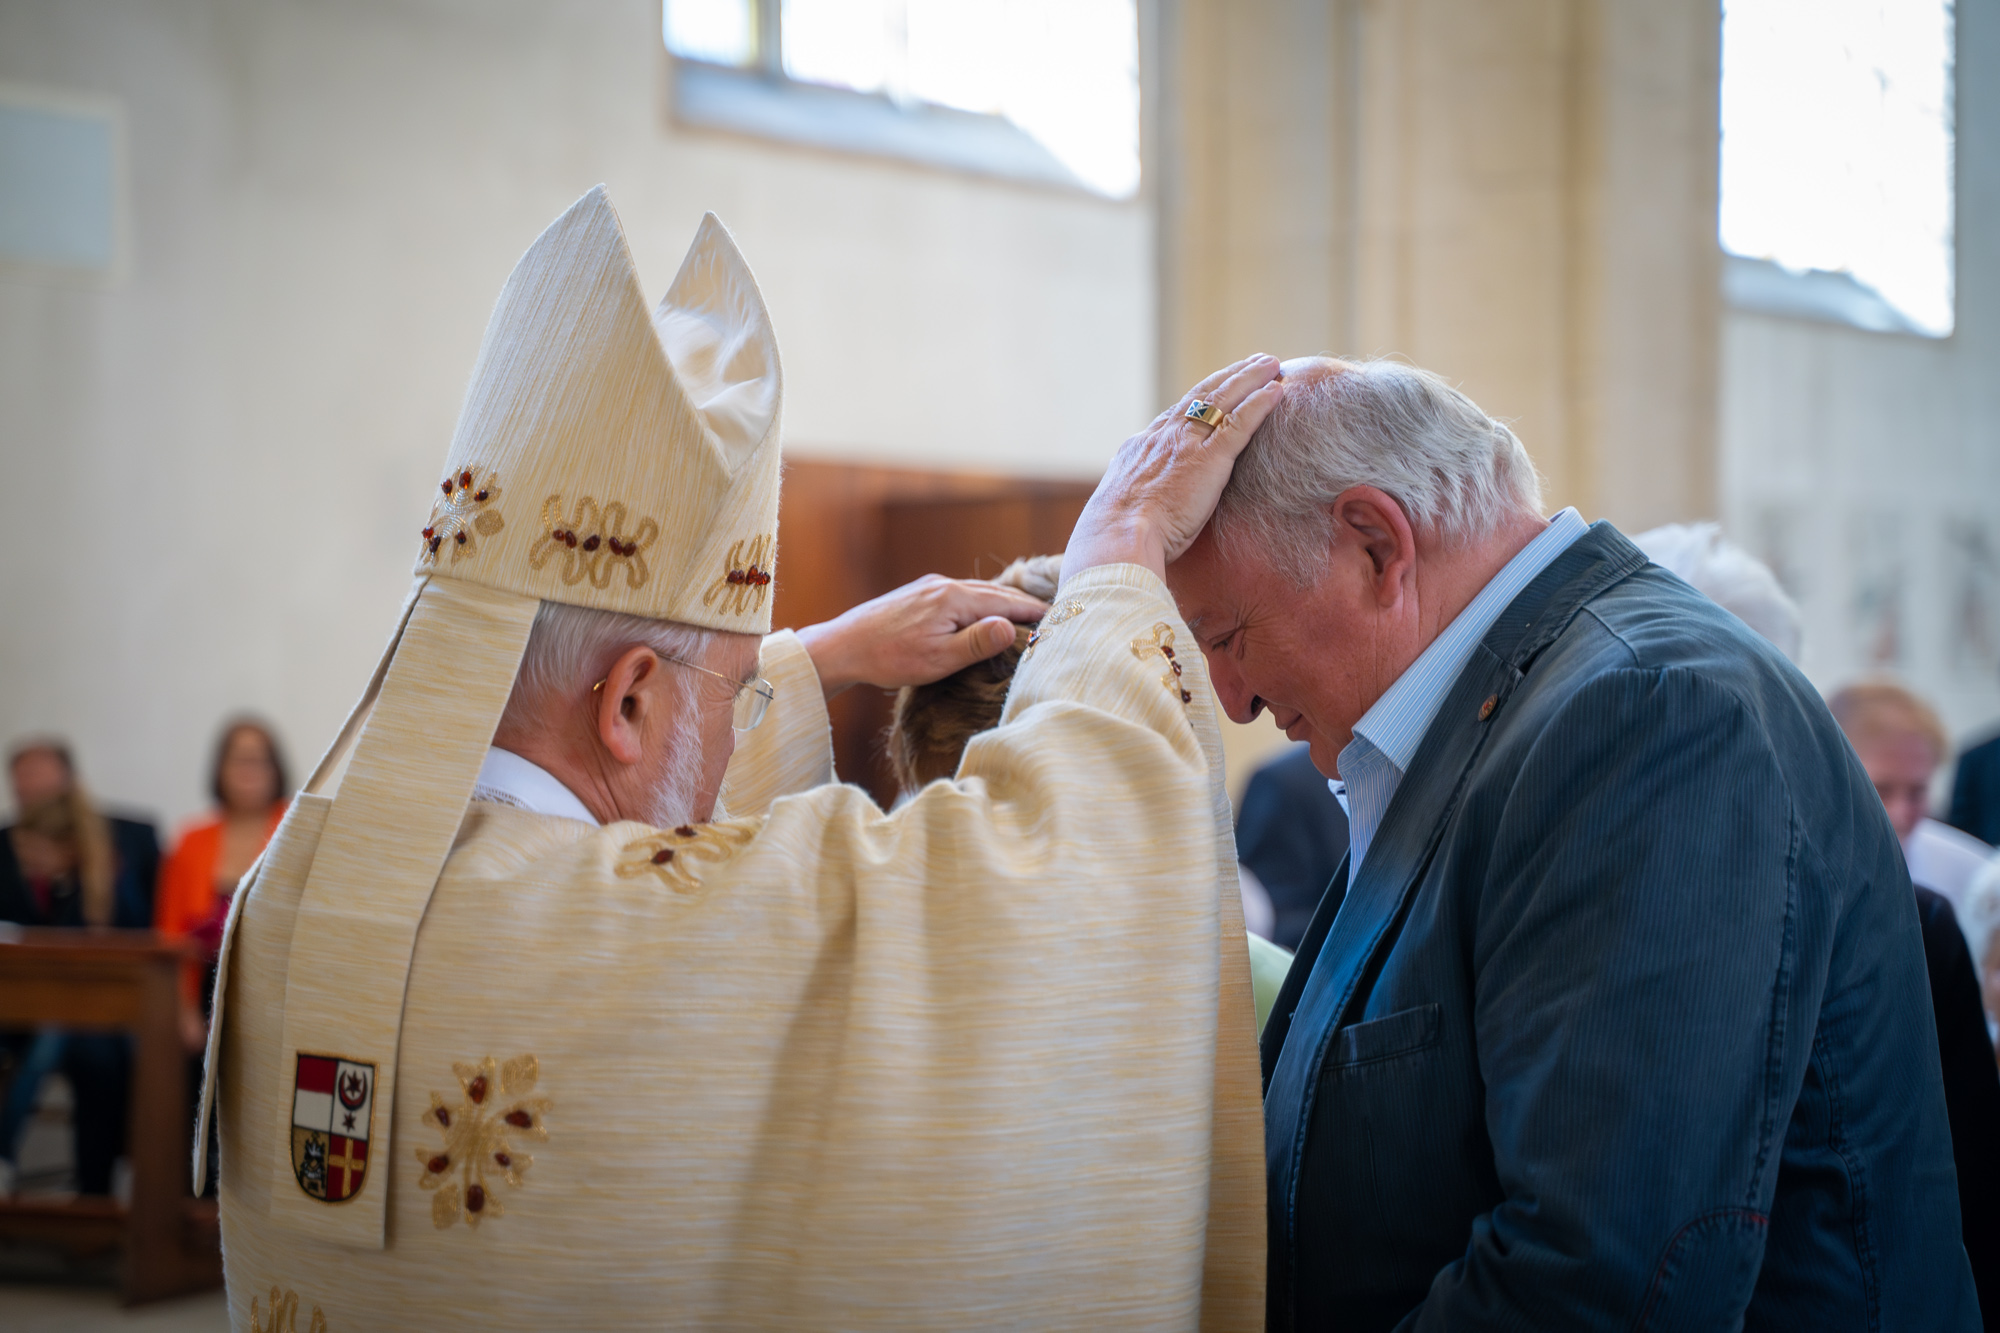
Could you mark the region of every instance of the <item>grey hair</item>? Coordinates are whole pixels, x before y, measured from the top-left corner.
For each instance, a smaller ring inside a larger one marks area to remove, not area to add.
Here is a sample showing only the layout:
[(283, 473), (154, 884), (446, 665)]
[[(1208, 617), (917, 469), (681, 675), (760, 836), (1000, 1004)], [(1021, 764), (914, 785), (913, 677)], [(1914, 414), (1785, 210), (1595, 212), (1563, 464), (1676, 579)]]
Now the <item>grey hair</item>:
[(1801, 613), (1770, 569), (1744, 549), (1722, 537), (1718, 524), (1706, 522), (1693, 524), (1667, 524), (1640, 534), (1632, 539), (1650, 560), (1680, 577), (1778, 648), (1791, 661), (1798, 662), (1802, 645)]
[(1323, 573), (1333, 525), (1327, 509), (1340, 494), (1357, 485), (1372, 485), (1396, 499), (1416, 530), (1454, 546), (1490, 535), (1510, 516), (1541, 516), (1540, 482), (1527, 452), (1513, 433), (1438, 375), (1397, 361), (1341, 361), (1333, 373), (1288, 385), (1285, 396), (1250, 438), (1221, 496), (1210, 527), (1218, 544), (1232, 544), (1246, 535), (1288, 568), (1302, 586)]
[(689, 625), (544, 600), (538, 608), (504, 715), (506, 722), (536, 729), (556, 720), (548, 712), (567, 696), (572, 702), (604, 675), (621, 652), (640, 643), (667, 657), (699, 661), (718, 632)]

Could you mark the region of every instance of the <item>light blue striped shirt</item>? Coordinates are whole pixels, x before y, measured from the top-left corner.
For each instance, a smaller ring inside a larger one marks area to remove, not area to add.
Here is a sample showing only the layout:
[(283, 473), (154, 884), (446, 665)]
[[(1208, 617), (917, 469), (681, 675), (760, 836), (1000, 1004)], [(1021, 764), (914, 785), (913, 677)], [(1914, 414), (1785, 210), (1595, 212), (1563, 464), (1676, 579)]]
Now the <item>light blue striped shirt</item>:
[(1349, 884), (1353, 883), (1377, 828), (1434, 718), (1472, 654), (1506, 606), (1589, 527), (1572, 506), (1554, 517), (1547, 528), (1512, 558), (1356, 723), (1353, 738), (1338, 757), (1339, 779), (1329, 784), (1348, 813), (1350, 853)]

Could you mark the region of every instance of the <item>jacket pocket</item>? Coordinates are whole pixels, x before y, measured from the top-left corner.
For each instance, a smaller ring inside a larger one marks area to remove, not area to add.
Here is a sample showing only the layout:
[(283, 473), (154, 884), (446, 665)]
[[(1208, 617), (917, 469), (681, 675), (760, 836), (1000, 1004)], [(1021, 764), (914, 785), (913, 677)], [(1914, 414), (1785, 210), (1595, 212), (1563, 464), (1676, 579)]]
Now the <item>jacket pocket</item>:
[(1441, 1004), (1430, 1003), (1352, 1025), (1337, 1031), (1325, 1061), (1328, 1066), (1350, 1066), (1382, 1061), (1425, 1049), (1439, 1042), (1441, 1030)]

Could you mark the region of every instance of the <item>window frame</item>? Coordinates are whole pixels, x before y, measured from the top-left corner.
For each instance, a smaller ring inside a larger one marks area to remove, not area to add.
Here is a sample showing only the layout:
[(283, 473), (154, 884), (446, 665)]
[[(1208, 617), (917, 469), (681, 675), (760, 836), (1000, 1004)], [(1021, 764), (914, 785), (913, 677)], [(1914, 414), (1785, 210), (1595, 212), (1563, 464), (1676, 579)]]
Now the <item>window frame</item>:
[[(777, 144), (829, 151), (1068, 194), (1119, 207), (1140, 205), (1147, 185), (1142, 141), (1139, 178), (1128, 194), (1107, 194), (1078, 177), (1042, 143), (1000, 114), (970, 111), (796, 79), (784, 73), (782, 0), (752, 0), (752, 60), (736, 66), (680, 55), (666, 43), (664, 17), (671, 0), (662, 0), (660, 51), (666, 65), (668, 117), (677, 128), (742, 135)], [(1144, 52), (1141, 48), (1141, 139), (1144, 135)]]

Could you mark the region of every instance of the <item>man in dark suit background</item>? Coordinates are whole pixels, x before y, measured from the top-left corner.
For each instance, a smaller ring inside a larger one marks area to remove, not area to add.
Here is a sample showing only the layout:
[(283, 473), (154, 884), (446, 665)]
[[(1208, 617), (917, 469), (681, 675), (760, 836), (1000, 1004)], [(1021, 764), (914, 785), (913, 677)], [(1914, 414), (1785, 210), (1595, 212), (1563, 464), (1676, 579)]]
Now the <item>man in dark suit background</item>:
[(1295, 952), (1348, 846), (1347, 816), (1303, 745), (1297, 745), (1251, 774), (1236, 819), (1237, 856), (1267, 890), (1274, 909), (1273, 942)]
[(1989, 844), (2000, 845), (2000, 735), (1963, 750), (1957, 763), (1947, 823)]
[[(1917, 917), (1902, 855), (1880, 803), (1815, 691), (1775, 650), (1603, 524), (1587, 528), (1572, 510), (1545, 521), (1531, 464), (1513, 434), (1435, 376), (1393, 363), (1290, 362), (1273, 405), (1275, 366), (1258, 361), (1201, 386), (1184, 425), (1167, 416), (1122, 448), (1073, 537), (1120, 532), (1138, 564), (1166, 552), (1168, 582), (1206, 659), (1218, 701), (1240, 722), (1264, 709), (1345, 787), (1352, 852), (1307, 935), (1265, 1033), (1271, 1328), (1977, 1328)], [(1206, 529), (1188, 498), (1221, 493)]]

